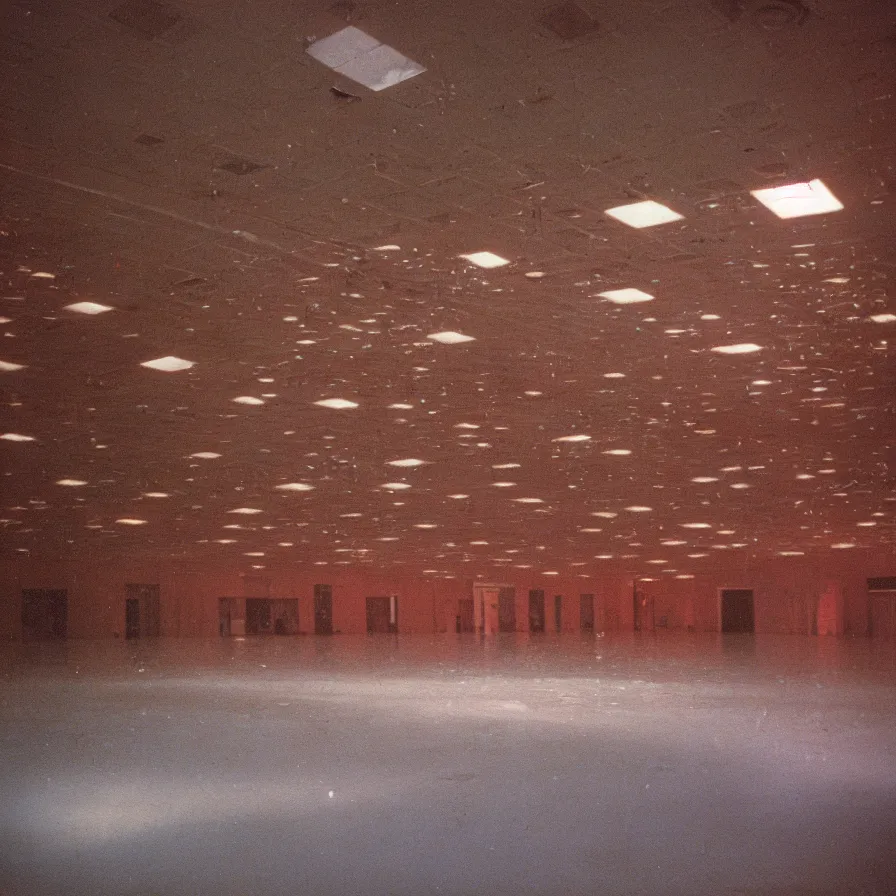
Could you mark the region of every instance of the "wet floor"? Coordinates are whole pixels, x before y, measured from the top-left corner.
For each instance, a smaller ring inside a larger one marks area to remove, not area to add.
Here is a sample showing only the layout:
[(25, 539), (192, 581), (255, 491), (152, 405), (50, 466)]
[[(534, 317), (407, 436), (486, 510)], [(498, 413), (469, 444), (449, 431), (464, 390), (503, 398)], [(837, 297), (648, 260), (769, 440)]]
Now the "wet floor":
[(505, 636), (489, 641), (454, 635), (434, 638), (400, 636), (88, 643), (0, 648), (0, 894), (248, 896), (252, 894), (662, 894), (689, 896), (804, 896), (896, 893), (896, 649), (892, 643), (856, 640), (701, 635), (587, 638)]

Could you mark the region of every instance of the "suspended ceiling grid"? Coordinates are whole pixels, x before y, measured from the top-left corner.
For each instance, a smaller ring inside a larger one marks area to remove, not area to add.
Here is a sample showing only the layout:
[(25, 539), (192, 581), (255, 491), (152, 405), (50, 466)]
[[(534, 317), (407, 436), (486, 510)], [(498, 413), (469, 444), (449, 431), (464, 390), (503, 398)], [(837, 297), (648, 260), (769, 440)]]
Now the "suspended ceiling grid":
[[(467, 576), (514, 569), (593, 576), (613, 567), (644, 575), (692, 576), (713, 564), (850, 549), (893, 549), (893, 442), (894, 14), (885, 2), (745, 3), (358, 3), (192, 2), (136, 3), (13, 3), (7, 11), (0, 59), (2, 340), (2, 527), (4, 548), (24, 556), (160, 555), (264, 568), (325, 564)], [(351, 24), (426, 67), (417, 77), (375, 93), (310, 57), (309, 46)], [(819, 178), (844, 205), (841, 211), (783, 220), (761, 205), (750, 191)], [(605, 210), (649, 199), (684, 216), (661, 226), (633, 230)], [(638, 288), (654, 299), (620, 306), (599, 293)], [(459, 256), (492, 251), (509, 263), (485, 270)], [(193, 365), (169, 373), (140, 365), (170, 355)], [(472, 341), (445, 345), (428, 336), (458, 332)], [(731, 356), (712, 349), (746, 343), (759, 349)], [(88, 315), (68, 307), (83, 301), (112, 309)], [(314, 403), (335, 397), (358, 406), (334, 410)]]

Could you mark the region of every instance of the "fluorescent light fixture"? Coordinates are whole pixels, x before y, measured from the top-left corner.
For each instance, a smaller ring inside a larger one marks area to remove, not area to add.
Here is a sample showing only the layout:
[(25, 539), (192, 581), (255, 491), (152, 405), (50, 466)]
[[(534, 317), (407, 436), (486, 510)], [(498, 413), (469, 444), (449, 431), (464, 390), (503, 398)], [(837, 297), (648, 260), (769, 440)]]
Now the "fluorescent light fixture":
[(679, 526), (690, 529), (707, 529), (712, 528), (711, 524), (705, 523), (684, 523)]
[(56, 481), (56, 485), (65, 486), (77, 487), (87, 485), (86, 481), (74, 479), (66, 478)]
[(410, 484), (398, 482), (390, 482), (382, 485), (381, 488), (388, 490), (394, 491), (405, 490), (411, 488)]
[(443, 331), (430, 334), (425, 338), (430, 340), (444, 344), (458, 344), (473, 341), (475, 341), (475, 338), (455, 331)]
[(250, 396), (239, 396), (231, 400), (235, 403), (246, 405), (257, 406), (265, 404), (265, 400)]
[(458, 256), (481, 268), (490, 269), (500, 267), (509, 264), (509, 260), (489, 251), (480, 251)]
[(498, 481), (490, 483), (494, 487), (499, 487), (503, 488), (510, 487), (516, 487), (517, 483), (509, 481)]
[(142, 493), (144, 497), (155, 498), (165, 498), (169, 497), (169, 493), (161, 492), (146, 492)]
[(666, 206), (652, 200), (647, 200), (639, 202), (616, 207), (606, 210), (606, 214), (631, 227), (640, 229), (681, 220), (684, 217)]
[(539, 498), (525, 497), (511, 499), (515, 501), (515, 502), (532, 504), (539, 503), (543, 503), (543, 500)]
[(896, 315), (889, 313), (882, 313), (880, 314), (872, 315), (870, 318), (871, 321), (877, 323), (887, 323), (896, 322)]
[(336, 33), (316, 41), (307, 48), (307, 53), (329, 68), (374, 91), (380, 91), (424, 72), (425, 68), (392, 48), (353, 26), (349, 26)]
[(313, 490), (315, 487), (307, 483), (295, 482), (281, 484), (276, 486), (276, 489), (285, 491), (298, 492), (305, 492)]
[(12, 372), (24, 369), (25, 365), (0, 360), (0, 371)]
[(213, 459), (221, 457), (220, 453), (210, 452), (197, 452), (190, 455), (191, 458), (206, 459)]
[(521, 465), (517, 463), (507, 463), (503, 464), (493, 464), (492, 467), (494, 469), (510, 469), (519, 468)]
[(556, 442), (569, 442), (567, 443), (583, 442), (591, 440), (591, 436), (584, 434), (575, 434), (556, 438), (551, 441)]
[(632, 304), (645, 302), (653, 300), (655, 297), (650, 294), (634, 288), (622, 288), (624, 289), (610, 290), (599, 293), (600, 296), (616, 304)]
[(166, 372), (176, 372), (185, 370), (194, 366), (194, 362), (189, 361), (175, 356), (167, 356), (141, 363), (144, 367)]
[(832, 212), (842, 210), (843, 206), (821, 180), (815, 179), (808, 182), (751, 191), (755, 198), (780, 218), (785, 219)]
[(753, 353), (762, 350), (762, 346), (752, 343), (739, 343), (741, 344), (724, 345), (712, 347), (711, 351), (721, 354), (735, 355)]
[(469, 498), (469, 495), (465, 494), (454, 494), (447, 496), (451, 499), (460, 500)]
[(631, 450), (625, 449), (612, 449), (602, 452), (606, 455), (619, 456), (627, 456), (632, 454)]
[(408, 410), (413, 409), (413, 405), (405, 403), (394, 403), (387, 406), (391, 409)]
[(387, 464), (398, 467), (409, 468), (417, 467), (425, 464), (425, 461), (415, 458), (406, 458), (387, 462)]
[(594, 516), (607, 519), (611, 519), (616, 517), (618, 513), (606, 511), (599, 511), (597, 512), (592, 512), (591, 516)]
[(709, 483), (718, 481), (718, 477), (704, 476), (699, 476), (691, 479), (692, 482), (697, 483)]
[(82, 301), (65, 306), (65, 310), (88, 315), (97, 315), (114, 309), (110, 306), (106, 306), (101, 304), (88, 301)]
[(14, 433), (3, 433), (0, 438), (7, 441), (18, 442), (26, 442), (35, 441), (35, 437)]
[(136, 526), (143, 525), (147, 523), (147, 521), (143, 519), (131, 518), (118, 518), (115, 522), (119, 524), (125, 525)]
[(847, 549), (856, 547), (855, 543), (844, 542), (842, 543), (836, 543), (831, 545), (831, 548), (836, 549)]
[(233, 514), (252, 515), (262, 513), (260, 509), (244, 507), (233, 509), (227, 512)]
[(635, 512), (649, 512), (653, 510), (653, 507), (635, 505), (625, 507), (626, 511)]
[(359, 407), (357, 403), (341, 398), (333, 398), (331, 399), (325, 399), (314, 402), (315, 405), (332, 409), (350, 409)]

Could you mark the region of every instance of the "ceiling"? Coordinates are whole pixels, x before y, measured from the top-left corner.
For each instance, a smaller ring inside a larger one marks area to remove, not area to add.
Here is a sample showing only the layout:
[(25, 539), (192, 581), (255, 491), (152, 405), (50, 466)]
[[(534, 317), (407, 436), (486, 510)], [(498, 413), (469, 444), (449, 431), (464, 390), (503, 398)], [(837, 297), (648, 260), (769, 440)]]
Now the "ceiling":
[[(891, 551), (894, 543), (893, 235), (896, 231), (896, 16), (888, 0), (674, 0), (383, 2), (33, 0), (7, 4), (0, 57), (0, 243), (2, 531), (6, 549), (32, 556), (169, 556), (261, 568), (323, 564), (448, 576), (495, 575), (500, 568), (592, 575), (608, 566), (691, 577), (721, 555), (733, 562), (826, 552), (840, 546)], [(307, 49), (351, 25), (426, 68), (394, 86), (374, 91), (317, 61)], [(750, 192), (820, 179), (844, 208), (828, 213), (780, 219)], [(638, 230), (605, 210), (646, 200), (662, 203), (682, 217)], [(653, 300), (620, 305), (600, 293), (639, 289)], [(490, 251), (509, 263), (486, 270), (459, 256)], [(141, 365), (170, 355), (193, 365), (171, 373)], [(429, 338), (446, 331), (473, 337), (454, 345)], [(91, 315), (67, 308), (83, 301), (111, 308)], [(340, 410), (315, 404), (335, 397), (358, 405)], [(745, 345), (760, 348), (731, 355), (712, 349)]]

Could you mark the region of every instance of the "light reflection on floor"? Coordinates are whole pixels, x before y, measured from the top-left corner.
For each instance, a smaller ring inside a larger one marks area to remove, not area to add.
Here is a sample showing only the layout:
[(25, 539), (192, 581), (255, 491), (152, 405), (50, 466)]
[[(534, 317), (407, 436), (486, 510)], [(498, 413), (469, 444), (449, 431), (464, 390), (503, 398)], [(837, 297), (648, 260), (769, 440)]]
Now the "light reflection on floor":
[(0, 866), (0, 893), (33, 894), (529, 893), (534, 894), (880, 894), (896, 892), (896, 652), (892, 644), (853, 640), (703, 635), (587, 638), (518, 635), (486, 640), (454, 635), (435, 637), (248, 638), (240, 641), (72, 642), (59, 646), (6, 646), (0, 656)]

